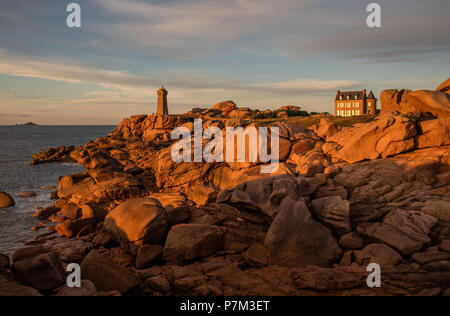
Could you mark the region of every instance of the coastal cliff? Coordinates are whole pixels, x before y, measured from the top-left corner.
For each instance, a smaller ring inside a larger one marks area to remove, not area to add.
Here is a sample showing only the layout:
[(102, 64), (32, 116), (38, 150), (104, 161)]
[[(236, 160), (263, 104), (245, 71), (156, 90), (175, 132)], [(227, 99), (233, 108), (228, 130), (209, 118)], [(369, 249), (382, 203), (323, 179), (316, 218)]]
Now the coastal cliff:
[[(72, 161), (83, 165), (87, 172), (59, 178), (58, 198), (51, 207), (38, 210), (34, 216), (48, 221), (49, 231), (15, 253), (12, 259), (0, 256), (0, 294), (6, 286), (32, 294), (63, 295), (75, 291), (81, 295), (401, 295), (450, 294), (450, 109), (448, 84), (437, 91), (408, 93), (408, 100), (397, 97), (400, 92), (389, 90), (382, 93), (382, 113), (371, 121), (348, 127), (336, 125), (331, 118), (321, 118), (319, 123), (308, 128), (285, 121), (268, 123), (250, 119), (250, 110), (237, 108), (230, 100), (209, 109), (196, 109), (184, 115), (139, 115), (124, 119), (110, 134), (80, 147), (57, 147), (33, 156), (33, 164), (60, 161)], [(203, 129), (213, 126), (221, 128), (241, 126), (245, 128), (266, 125), (279, 128), (280, 149), (278, 170), (272, 174), (260, 173), (261, 162), (173, 162), (170, 151), (177, 143), (169, 137), (172, 129), (182, 126), (193, 132), (195, 118), (203, 119)], [(80, 263), (84, 282), (81, 289), (66, 289), (63, 264)], [(367, 266), (375, 262), (382, 267), (383, 288), (371, 288), (366, 286)], [(41, 276), (33, 275), (33, 266), (40, 264)]]

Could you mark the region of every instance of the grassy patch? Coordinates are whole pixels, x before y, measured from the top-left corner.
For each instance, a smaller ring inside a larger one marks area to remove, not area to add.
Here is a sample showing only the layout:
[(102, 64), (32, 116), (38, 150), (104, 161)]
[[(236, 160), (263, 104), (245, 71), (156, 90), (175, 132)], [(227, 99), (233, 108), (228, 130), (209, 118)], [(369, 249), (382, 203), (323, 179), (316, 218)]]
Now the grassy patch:
[[(298, 125), (307, 128), (320, 123), (321, 118), (305, 117), (294, 117), (292, 118), (284, 119), (280, 118), (276, 118), (255, 120), (253, 121), (259, 123), (263, 125), (267, 125), (274, 122), (283, 121), (292, 124)], [(378, 116), (373, 115), (371, 116), (367, 116), (345, 117), (331, 117), (327, 119), (329, 119), (339, 126), (346, 127), (350, 127), (356, 124), (363, 123), (367, 123), (372, 121)]]

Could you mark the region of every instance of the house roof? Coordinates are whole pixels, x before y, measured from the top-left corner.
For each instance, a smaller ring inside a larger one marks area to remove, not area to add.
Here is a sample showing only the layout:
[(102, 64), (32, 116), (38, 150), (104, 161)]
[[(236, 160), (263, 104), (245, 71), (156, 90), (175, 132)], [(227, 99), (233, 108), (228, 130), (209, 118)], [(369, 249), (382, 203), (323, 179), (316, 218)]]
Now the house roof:
[[(341, 92), (341, 91), (337, 94), (336, 99), (336, 100), (340, 100), (341, 95), (343, 98), (343, 100), (347, 100), (349, 96), (350, 101), (351, 100), (361, 100), (364, 98), (364, 91), (353, 91)], [(356, 99), (355, 98), (356, 96)]]
[(372, 91), (371, 91), (368, 96), (367, 98), (370, 99), (375, 99), (376, 101), (376, 99)]

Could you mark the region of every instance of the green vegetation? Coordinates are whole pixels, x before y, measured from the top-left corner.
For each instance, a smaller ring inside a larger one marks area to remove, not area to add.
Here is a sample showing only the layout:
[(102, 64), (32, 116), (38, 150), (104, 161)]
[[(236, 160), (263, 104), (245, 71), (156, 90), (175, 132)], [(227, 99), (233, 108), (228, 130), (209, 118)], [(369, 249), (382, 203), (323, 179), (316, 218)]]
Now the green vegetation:
[[(309, 116), (305, 117), (291, 117), (286, 119), (280, 118), (254, 119), (253, 122), (258, 122), (264, 125), (269, 124), (273, 122), (282, 121), (292, 124), (299, 125), (308, 128), (316, 124), (320, 124), (321, 117), (314, 117)], [(345, 117), (326, 117), (339, 126), (346, 127), (350, 127), (356, 124), (363, 123), (367, 123), (373, 121), (377, 116), (373, 115), (371, 116), (367, 116)]]
[(308, 112), (304, 110), (298, 109), (300, 110), (277, 110), (269, 112), (260, 112), (254, 111), (252, 114), (251, 118), (256, 120), (273, 119), (278, 118), (279, 113), (284, 112), (286, 112), (289, 117), (307, 117), (314, 113)]

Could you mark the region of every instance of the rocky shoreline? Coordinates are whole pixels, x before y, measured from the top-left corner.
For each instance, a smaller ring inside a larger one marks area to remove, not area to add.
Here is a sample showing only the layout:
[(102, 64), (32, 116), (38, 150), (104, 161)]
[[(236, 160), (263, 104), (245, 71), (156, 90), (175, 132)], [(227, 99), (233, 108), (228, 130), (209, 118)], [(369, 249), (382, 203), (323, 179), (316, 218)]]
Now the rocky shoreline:
[[(250, 110), (237, 108), (233, 102), (224, 102), (210, 109), (197, 109), (180, 116), (139, 115), (124, 119), (113, 132), (82, 147), (59, 147), (34, 155), (32, 164), (60, 161), (76, 162), (86, 167), (86, 172), (59, 178), (58, 198), (52, 206), (37, 211), (35, 217), (46, 221), (48, 230), (10, 257), (0, 256), (0, 294), (49, 295), (335, 295), (450, 295), (450, 85), (448, 80), (435, 91), (384, 90), (381, 98), (383, 111), (374, 121), (342, 129), (326, 117), (310, 129), (280, 121), (268, 125), (280, 128), (280, 163), (278, 171), (271, 175), (260, 174), (260, 163), (176, 163), (170, 158), (173, 145), (169, 132), (182, 125), (192, 131), (194, 118), (203, 118), (203, 127), (256, 126), (260, 123), (246, 120)], [(82, 288), (70, 289), (65, 286), (66, 264), (80, 263), (83, 279)], [(369, 263), (378, 263), (382, 269), (382, 288), (368, 288), (366, 282)]]

